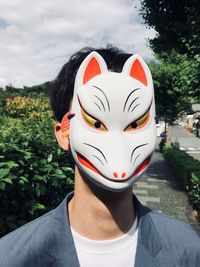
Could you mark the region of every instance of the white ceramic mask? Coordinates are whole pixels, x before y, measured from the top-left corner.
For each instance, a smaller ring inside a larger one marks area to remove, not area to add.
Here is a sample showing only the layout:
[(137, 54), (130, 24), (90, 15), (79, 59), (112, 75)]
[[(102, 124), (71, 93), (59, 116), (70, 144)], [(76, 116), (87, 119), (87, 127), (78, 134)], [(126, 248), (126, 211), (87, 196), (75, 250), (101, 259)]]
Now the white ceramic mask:
[(76, 114), (70, 121), (70, 145), (73, 156), (78, 167), (83, 175), (102, 187), (114, 191), (124, 190), (131, 186), (141, 175), (146, 170), (155, 147), (156, 139), (155, 110), (154, 93), (152, 79), (150, 71), (145, 62), (137, 55), (133, 55), (125, 62), (122, 72), (118, 73), (109, 71), (103, 58), (96, 52), (92, 52), (84, 60), (78, 70), (75, 81), (74, 93), (71, 113)]

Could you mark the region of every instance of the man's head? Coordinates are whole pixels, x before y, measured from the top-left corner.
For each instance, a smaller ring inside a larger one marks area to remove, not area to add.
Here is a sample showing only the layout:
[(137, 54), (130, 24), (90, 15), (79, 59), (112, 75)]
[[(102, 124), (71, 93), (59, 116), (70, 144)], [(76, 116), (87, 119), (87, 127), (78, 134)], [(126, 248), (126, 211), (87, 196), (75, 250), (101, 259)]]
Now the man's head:
[[(76, 70), (76, 75), (72, 74), (74, 78), (72, 92), (73, 95), (70, 120), (63, 119), (62, 124), (69, 128), (70, 142), (70, 147), (75, 161), (80, 171), (83, 176), (104, 188), (114, 191), (120, 191), (128, 188), (137, 180), (149, 165), (150, 159), (155, 146), (155, 110), (153, 86), (150, 72), (148, 67), (144, 61), (138, 56), (133, 56), (125, 54), (118, 50), (111, 50), (107, 49), (107, 56), (101, 54), (98, 50), (89, 53), (80, 63)], [(61, 146), (66, 150), (68, 145), (66, 136), (58, 139)], [(120, 64), (115, 63), (115, 67), (109, 68), (111, 62), (117, 62), (117, 58)], [(63, 134), (60, 131), (59, 136)]]
[(109, 70), (115, 72), (121, 72), (123, 66), (125, 62), (131, 55), (123, 52), (123, 51), (109, 45), (107, 48), (103, 48), (97, 49), (89, 47), (84, 48), (71, 56), (69, 60), (62, 68), (60, 72), (57, 77), (52, 84), (50, 95), (50, 99), (52, 108), (54, 112), (56, 120), (60, 122), (67, 111), (69, 111), (73, 95), (75, 78), (78, 70), (80, 66), (83, 61), (91, 52), (95, 51), (99, 53), (104, 59), (107, 65)]

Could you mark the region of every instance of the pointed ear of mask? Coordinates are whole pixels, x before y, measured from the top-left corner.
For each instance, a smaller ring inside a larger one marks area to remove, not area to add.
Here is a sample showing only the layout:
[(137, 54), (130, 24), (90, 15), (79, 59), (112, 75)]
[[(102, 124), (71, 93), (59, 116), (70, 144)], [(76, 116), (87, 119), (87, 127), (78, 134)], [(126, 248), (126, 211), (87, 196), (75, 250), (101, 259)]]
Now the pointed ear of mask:
[(91, 52), (84, 60), (81, 64), (79, 68), (76, 76), (75, 85), (75, 89), (83, 85), (96, 76), (103, 73), (108, 71), (107, 66), (104, 60), (101, 55), (94, 51), (95, 52)]
[(146, 86), (148, 86), (153, 83), (152, 82), (151, 72), (150, 72), (149, 68), (143, 59), (138, 55), (132, 55), (125, 63), (122, 72), (127, 74), (133, 78), (139, 81)]

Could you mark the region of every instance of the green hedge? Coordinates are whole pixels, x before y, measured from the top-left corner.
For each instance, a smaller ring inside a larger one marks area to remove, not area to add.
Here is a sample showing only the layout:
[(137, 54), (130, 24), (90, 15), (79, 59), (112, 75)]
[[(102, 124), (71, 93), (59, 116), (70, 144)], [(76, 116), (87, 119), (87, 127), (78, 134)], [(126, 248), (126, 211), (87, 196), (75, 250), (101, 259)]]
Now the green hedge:
[(198, 212), (200, 215), (200, 162), (191, 157), (191, 156), (175, 147), (167, 146), (168, 147), (164, 147), (163, 154), (169, 165), (171, 167), (175, 177), (178, 181), (181, 186), (187, 191), (189, 198), (193, 206)]
[[(30, 112), (23, 116), (22, 109), (17, 106), (16, 111), (12, 108), (12, 115), (15, 111), (15, 118), (5, 116), (5, 109), (0, 119), (0, 215), (0, 237), (12, 230), (52, 209), (58, 205), (69, 191), (73, 189), (73, 176), (74, 172), (70, 164), (69, 155), (60, 149), (55, 139), (53, 132), (53, 128), (55, 123), (51, 111), (46, 109), (41, 112), (27, 108)], [(17, 117), (17, 110), (19, 113)]]

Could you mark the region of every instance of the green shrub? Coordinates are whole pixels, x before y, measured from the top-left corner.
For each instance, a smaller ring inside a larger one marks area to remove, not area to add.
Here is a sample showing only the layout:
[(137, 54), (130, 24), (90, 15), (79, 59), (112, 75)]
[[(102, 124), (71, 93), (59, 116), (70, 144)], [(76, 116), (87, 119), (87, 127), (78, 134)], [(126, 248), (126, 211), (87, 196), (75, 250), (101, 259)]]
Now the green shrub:
[(189, 193), (188, 191), (189, 198), (192, 202), (194, 206), (194, 207), (199, 213), (200, 216), (200, 176), (195, 175), (197, 174), (192, 174), (191, 185)]
[(46, 97), (41, 97), (37, 99), (34, 99), (30, 97), (20, 96), (16, 96), (12, 98), (8, 98), (8, 97), (4, 99), (4, 106), (2, 106), (1, 111), (2, 114), (10, 117), (17, 118), (22, 118), (32, 116), (40, 116), (42, 112), (49, 111), (49, 103)]
[(56, 207), (62, 200), (68, 192), (72, 190), (73, 182), (73, 170), (70, 166), (69, 155), (60, 149), (55, 139), (53, 132), (54, 122), (51, 111), (42, 111), (41, 113), (31, 111), (27, 116), (21, 116), (22, 112), (20, 110), (20, 116), (24, 118), (18, 118), (2, 117), (0, 120), (0, 206), (0, 234), (1, 236), (29, 221)]
[(173, 147), (169, 146), (165, 147), (163, 153), (165, 158), (172, 169), (173, 172), (175, 177), (178, 181), (179, 183), (188, 193), (189, 198), (195, 209), (199, 212), (200, 212), (200, 161), (196, 160), (186, 153), (185, 152)]

